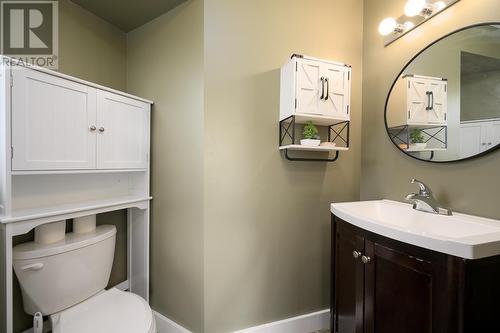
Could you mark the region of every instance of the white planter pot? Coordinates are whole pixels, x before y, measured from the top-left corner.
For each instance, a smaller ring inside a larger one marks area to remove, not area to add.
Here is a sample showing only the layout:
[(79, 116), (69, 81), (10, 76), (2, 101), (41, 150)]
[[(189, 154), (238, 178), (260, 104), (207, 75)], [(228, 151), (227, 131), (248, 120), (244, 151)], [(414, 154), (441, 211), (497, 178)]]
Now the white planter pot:
[(319, 146), (321, 142), (321, 140), (315, 139), (304, 139), (300, 140), (301, 145), (306, 146)]
[(409, 145), (410, 150), (411, 149), (418, 150), (425, 149), (427, 145), (427, 143), (413, 143)]

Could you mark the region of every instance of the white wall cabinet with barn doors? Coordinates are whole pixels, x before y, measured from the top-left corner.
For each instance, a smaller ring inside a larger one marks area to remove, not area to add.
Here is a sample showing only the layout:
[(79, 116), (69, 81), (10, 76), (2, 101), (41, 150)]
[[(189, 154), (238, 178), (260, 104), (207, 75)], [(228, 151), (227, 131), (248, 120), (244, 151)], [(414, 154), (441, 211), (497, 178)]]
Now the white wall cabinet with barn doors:
[(149, 243), (150, 171), (149, 162), (151, 101), (60, 73), (37, 67), (27, 67), (8, 58), (0, 57), (0, 178), (0, 332), (13, 333), (13, 321), (23, 307), (15, 307), (12, 261), (13, 237), (28, 233), (38, 226), (49, 223), (118, 210), (127, 210), (127, 255), (127, 275), (115, 287), (133, 292), (147, 300), (149, 296)]
[[(338, 159), (339, 151), (347, 151), (349, 147), (351, 80), (352, 75), (351, 66), (342, 63), (294, 54), (281, 69), (279, 144), (279, 149), (284, 152), (286, 158), (293, 161), (313, 161), (332, 162)], [(304, 124), (311, 122), (317, 126), (327, 127), (319, 132), (323, 134), (321, 146), (308, 146), (299, 144), (300, 134), (296, 129), (296, 124)], [(296, 158), (289, 156), (289, 151), (313, 151), (326, 153), (335, 152), (335, 158)]]
[(29, 68), (18, 67), (12, 69), (12, 170), (34, 170), (109, 169), (147, 168), (148, 154), (149, 103), (63, 78)]
[(391, 105), (389, 109), (397, 111), (387, 115), (390, 117), (389, 122), (391, 126), (411, 125), (412, 126), (427, 126), (431, 125), (442, 126), (447, 126), (447, 83), (446, 79), (413, 75), (405, 75), (396, 83), (391, 96)]
[(282, 68), (281, 72), (280, 121), (292, 116), (303, 119), (312, 120), (318, 123), (331, 124), (331, 119), (348, 121), (350, 117), (351, 71), (351, 67), (347, 65), (335, 62), (308, 57), (294, 55)]

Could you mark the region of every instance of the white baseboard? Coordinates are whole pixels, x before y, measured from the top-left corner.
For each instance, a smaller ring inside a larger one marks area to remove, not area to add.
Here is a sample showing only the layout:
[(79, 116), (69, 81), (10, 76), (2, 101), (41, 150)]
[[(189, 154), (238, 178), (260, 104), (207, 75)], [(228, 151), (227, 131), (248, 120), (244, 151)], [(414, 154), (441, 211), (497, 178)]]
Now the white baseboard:
[(156, 328), (158, 333), (193, 333), (180, 325), (171, 320), (159, 313), (155, 311), (153, 311), (155, 316), (156, 324)]
[[(287, 319), (261, 325), (241, 330), (235, 331), (232, 333), (308, 333), (330, 328), (330, 312), (329, 308), (324, 310)], [(159, 313), (154, 311), (158, 333), (193, 333)]]
[(245, 329), (233, 332), (234, 333), (307, 333), (314, 332), (325, 329), (328, 329), (330, 324), (330, 312), (329, 308), (324, 310), (320, 311), (295, 317)]

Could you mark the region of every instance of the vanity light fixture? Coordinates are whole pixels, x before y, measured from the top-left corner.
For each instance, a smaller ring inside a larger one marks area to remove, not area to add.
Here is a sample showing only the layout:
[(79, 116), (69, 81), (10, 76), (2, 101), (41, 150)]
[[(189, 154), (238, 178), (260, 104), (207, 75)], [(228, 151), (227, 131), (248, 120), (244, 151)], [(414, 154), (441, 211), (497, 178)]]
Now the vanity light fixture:
[(383, 36), (386, 36), (392, 33), (394, 33), (397, 27), (397, 22), (394, 18), (390, 17), (388, 17), (381, 21), (378, 28), (379, 33)]
[(461, 0), (407, 0), (404, 9), (404, 15), (396, 19), (389, 17), (381, 21), (378, 28), (379, 33), (384, 37), (384, 45), (387, 46), (404, 35), (429, 19), (443, 11), (459, 1)]
[(415, 25), (412, 21), (408, 21), (402, 24), (398, 23), (394, 18), (388, 17), (381, 22), (378, 29), (379, 33), (383, 36), (387, 36), (394, 33), (402, 33), (406, 31), (407, 30), (412, 29)]
[(413, 17), (418, 15), (422, 13), (422, 12), (426, 6), (427, 5), (426, 0), (408, 0), (405, 6), (404, 11), (405, 15), (409, 17)]

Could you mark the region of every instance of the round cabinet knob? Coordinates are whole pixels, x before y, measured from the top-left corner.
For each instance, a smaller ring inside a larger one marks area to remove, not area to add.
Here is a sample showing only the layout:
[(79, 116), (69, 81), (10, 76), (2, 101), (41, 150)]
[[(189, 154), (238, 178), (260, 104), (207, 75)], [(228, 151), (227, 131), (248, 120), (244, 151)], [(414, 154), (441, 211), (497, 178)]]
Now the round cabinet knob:
[(93, 125), (89, 127), (89, 130), (93, 132), (96, 130), (96, 126)]
[(488, 142), (488, 145), (492, 145), (492, 142)]
[(362, 262), (365, 264), (369, 263), (371, 260), (371, 258), (367, 256), (364, 256), (364, 254), (361, 258)]
[(105, 128), (104, 127), (100, 127), (99, 129), (99, 133), (100, 131), (101, 133), (105, 131)]
[(357, 251), (353, 251), (353, 256), (356, 260), (357, 259), (362, 255), (362, 253)]

